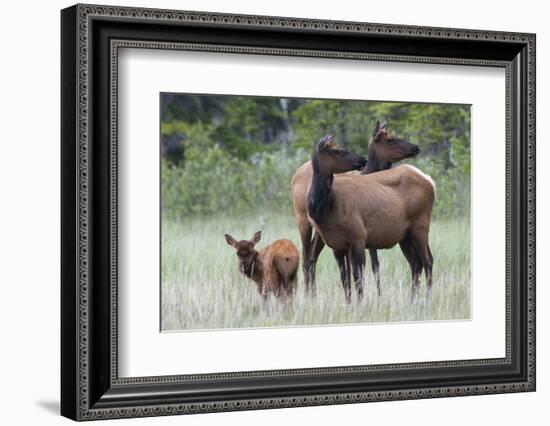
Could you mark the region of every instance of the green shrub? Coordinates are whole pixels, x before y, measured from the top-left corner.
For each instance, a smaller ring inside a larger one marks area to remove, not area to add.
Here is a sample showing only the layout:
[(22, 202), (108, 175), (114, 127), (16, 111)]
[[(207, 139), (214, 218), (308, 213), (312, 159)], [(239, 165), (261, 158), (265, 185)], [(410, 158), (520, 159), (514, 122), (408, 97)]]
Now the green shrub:
[(161, 133), (164, 138), (173, 138), (179, 145), (182, 158), (172, 162), (167, 154), (162, 157), (162, 211), (169, 217), (208, 216), (214, 215), (273, 212), (291, 214), (290, 182), (297, 168), (309, 159), (313, 143), (326, 132), (336, 132), (336, 143), (359, 154), (367, 155), (367, 144), (377, 118), (390, 118), (390, 131), (421, 146), (422, 152), (417, 158), (407, 161), (432, 177), (437, 185), (437, 196), (433, 212), (433, 218), (452, 219), (470, 216), (470, 107), (466, 105), (417, 104), (358, 101), (312, 100), (289, 100), (289, 111), (279, 109), (281, 102), (274, 98), (204, 97), (183, 95), (169, 99), (182, 102), (180, 114), (170, 114), (161, 122)]
[(171, 217), (179, 217), (199, 215), (230, 214), (267, 210), (279, 212), (291, 212), (290, 182), (297, 168), (308, 159), (308, 155), (303, 151), (288, 152), (284, 150), (256, 154), (248, 161), (237, 159), (215, 144), (214, 146), (206, 148), (190, 146), (186, 150), (186, 160), (184, 166), (175, 165), (163, 160), (161, 165), (162, 205), (163, 213)]
[(406, 162), (413, 165), (432, 177), (436, 185), (436, 199), (432, 213), (432, 217), (438, 219), (451, 219), (469, 217), (470, 213), (470, 179), (469, 174), (459, 167), (454, 166), (447, 169), (442, 168), (437, 162), (430, 158), (424, 158), (420, 157)]
[[(309, 155), (304, 149), (291, 152), (284, 149), (272, 152), (257, 153), (248, 161), (237, 159), (216, 145), (207, 148), (187, 147), (185, 166), (178, 166), (162, 159), (162, 212), (169, 217), (204, 216), (268, 211), (287, 214), (292, 212), (290, 189), (290, 182), (297, 168), (309, 159)], [(432, 177), (436, 183), (437, 194), (432, 217), (450, 219), (470, 216), (470, 186), (469, 175), (459, 167), (442, 168), (433, 160), (420, 157), (408, 162)]]

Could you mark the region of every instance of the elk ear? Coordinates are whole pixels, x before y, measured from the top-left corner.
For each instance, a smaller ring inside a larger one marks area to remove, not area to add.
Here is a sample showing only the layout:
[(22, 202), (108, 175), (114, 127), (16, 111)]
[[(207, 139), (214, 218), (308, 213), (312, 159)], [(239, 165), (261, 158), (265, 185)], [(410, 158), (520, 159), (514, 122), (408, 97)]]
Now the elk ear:
[(223, 235), (225, 236), (226, 242), (231, 246), (236, 248), (237, 242), (233, 237), (228, 234)]
[(380, 127), (380, 129), (385, 130), (387, 130), (388, 122), (388, 120), (385, 120)]
[(317, 145), (317, 152), (321, 152), (329, 148), (334, 138), (334, 134), (328, 134), (321, 138)]
[(377, 120), (375, 127), (372, 134), (372, 135), (375, 139), (378, 134), (380, 130), (380, 122)]
[(251, 240), (252, 243), (256, 244), (260, 241), (261, 237), (261, 231), (257, 231), (254, 235)]

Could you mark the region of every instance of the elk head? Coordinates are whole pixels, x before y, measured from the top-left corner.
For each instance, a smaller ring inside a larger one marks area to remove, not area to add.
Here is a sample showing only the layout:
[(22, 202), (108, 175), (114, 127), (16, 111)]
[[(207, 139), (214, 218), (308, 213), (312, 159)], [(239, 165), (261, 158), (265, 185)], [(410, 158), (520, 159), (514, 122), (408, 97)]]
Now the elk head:
[(399, 138), (395, 134), (391, 133), (387, 130), (387, 121), (380, 125), (379, 120), (377, 122), (368, 146), (369, 162), (371, 158), (381, 164), (398, 162), (398, 161), (416, 156), (420, 151), (420, 147), (412, 143)]
[(229, 234), (225, 234), (225, 238), (228, 244), (235, 249), (238, 260), (238, 267), (240, 272), (249, 277), (250, 277), (253, 271), (254, 263), (256, 259), (257, 253), (254, 246), (261, 240), (261, 231), (257, 231), (250, 240), (242, 240), (238, 241)]
[(335, 135), (329, 134), (320, 139), (315, 146), (312, 158), (312, 162), (314, 169), (316, 168), (321, 175), (329, 175), (362, 169), (367, 163), (367, 161), (365, 157), (352, 153), (338, 147), (332, 143), (334, 136)]

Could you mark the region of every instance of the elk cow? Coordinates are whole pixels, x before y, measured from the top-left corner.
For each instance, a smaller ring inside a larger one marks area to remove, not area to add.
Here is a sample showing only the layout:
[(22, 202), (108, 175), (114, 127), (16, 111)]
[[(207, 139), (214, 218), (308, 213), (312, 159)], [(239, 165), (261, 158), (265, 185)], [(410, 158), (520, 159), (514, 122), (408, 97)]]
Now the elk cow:
[[(307, 213), (307, 195), (313, 174), (310, 160), (299, 168), (293, 177), (291, 183), (291, 191), (294, 211), (302, 243), (302, 266), (306, 291), (314, 296), (316, 287), (315, 282), (315, 273), (317, 260), (325, 244), (317, 233), (313, 233), (313, 229), (309, 221)], [(362, 168), (361, 174), (368, 174), (391, 168), (393, 163), (416, 156), (421, 149), (416, 145), (401, 139), (387, 130), (387, 121), (381, 125), (378, 120), (368, 145), (367, 166)], [(375, 278), (378, 294), (381, 294), (378, 258), (376, 249), (369, 249), (372, 268)]]
[(229, 245), (235, 248), (238, 260), (238, 267), (240, 272), (247, 277), (251, 279), (256, 283), (258, 291), (266, 302), (270, 292), (273, 293), (278, 300), (283, 302), (296, 291), (297, 283), (297, 271), (299, 263), (299, 254), (294, 244), (290, 241), (286, 239), (277, 240), (264, 248), (259, 252), (255, 249), (255, 245), (261, 240), (261, 231), (257, 231), (254, 235), (251, 240), (244, 240), (238, 241), (230, 235), (225, 234), (225, 239)]
[(420, 272), (425, 268), (428, 290), (432, 285), (432, 272), (433, 258), (428, 244), (431, 213), (435, 197), (435, 185), (432, 179), (413, 166), (403, 165), (395, 168), (366, 175), (354, 174), (334, 174), (356, 169), (357, 162), (360, 157), (338, 148), (332, 143), (333, 135), (327, 135), (315, 144), (312, 159), (313, 176), (307, 199), (307, 212), (311, 224), (333, 251), (338, 264), (347, 303), (351, 302), (351, 270), (359, 300), (363, 294), (363, 273), (365, 262), (365, 248), (376, 249), (390, 248), (399, 243), (412, 271), (412, 298), (416, 293)]

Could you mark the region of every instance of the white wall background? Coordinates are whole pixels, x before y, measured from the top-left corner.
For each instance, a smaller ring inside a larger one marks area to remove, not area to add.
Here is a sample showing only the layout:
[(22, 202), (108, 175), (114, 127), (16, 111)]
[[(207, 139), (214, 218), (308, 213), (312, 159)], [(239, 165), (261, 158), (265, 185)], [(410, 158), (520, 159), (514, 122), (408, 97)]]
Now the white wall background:
[[(2, 4), (0, 86), (1, 123), (0, 128), (0, 320), (1, 328), (0, 373), (0, 416), (3, 424), (68, 424), (68, 420), (58, 416), (59, 392), (59, 175), (59, 80), (59, 9), (73, 4), (67, 1), (53, 0), (48, 2), (29, 1), (11, 2)], [(544, 119), (550, 114), (548, 83), (550, 72), (550, 29), (547, 24), (544, 2), (531, 0), (519, 2), (506, 0), (485, 2), (466, 0), (452, 2), (391, 0), (373, 3), (343, 0), (329, 2), (284, 0), (271, 1), (234, 0), (230, 2), (221, 0), (125, 0), (115, 1), (103, 0), (103, 4), (182, 9), (420, 25), (533, 32), (537, 33), (538, 181), (538, 310), (538, 389), (536, 393), (306, 408), (147, 419), (119, 420), (120, 424), (179, 424), (202, 425), (223, 424), (256, 425), (311, 423), (320, 425), (347, 422), (353, 423), (462, 426), (487, 421), (498, 425), (546, 424), (550, 398), (550, 338), (549, 291), (546, 287), (550, 273), (550, 251), (546, 243), (550, 230), (546, 220), (550, 212), (550, 195), (545, 189), (550, 183), (550, 169), (543, 163), (550, 153), (548, 141), (550, 127)]]

